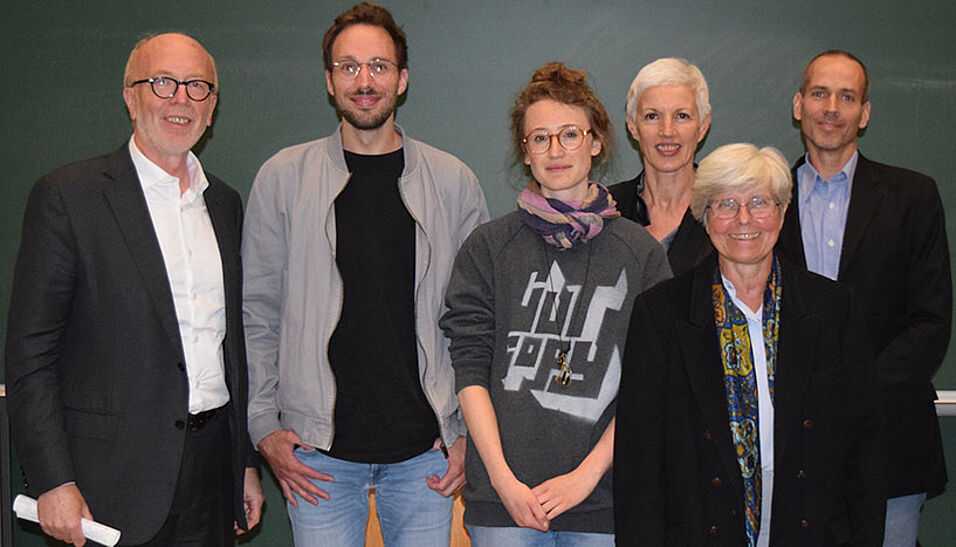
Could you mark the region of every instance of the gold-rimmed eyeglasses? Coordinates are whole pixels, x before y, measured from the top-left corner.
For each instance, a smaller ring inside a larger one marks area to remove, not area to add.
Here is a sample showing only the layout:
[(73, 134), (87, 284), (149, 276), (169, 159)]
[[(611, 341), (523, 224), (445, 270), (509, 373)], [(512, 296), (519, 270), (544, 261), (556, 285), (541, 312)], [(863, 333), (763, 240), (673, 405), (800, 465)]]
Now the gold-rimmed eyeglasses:
[(591, 133), (591, 129), (583, 129), (573, 125), (567, 125), (562, 127), (557, 133), (551, 133), (543, 129), (533, 131), (521, 140), (527, 152), (533, 154), (540, 154), (548, 152), (551, 147), (553, 138), (557, 137), (559, 144), (567, 151), (574, 151), (581, 147), (584, 142), (586, 136)]

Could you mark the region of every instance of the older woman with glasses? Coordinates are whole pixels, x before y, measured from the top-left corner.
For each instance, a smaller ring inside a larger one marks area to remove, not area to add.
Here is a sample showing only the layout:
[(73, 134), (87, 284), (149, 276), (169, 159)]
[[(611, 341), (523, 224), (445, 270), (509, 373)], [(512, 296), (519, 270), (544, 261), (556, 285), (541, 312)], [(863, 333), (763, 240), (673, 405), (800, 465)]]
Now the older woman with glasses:
[(518, 210), (477, 228), (460, 249), (446, 295), (447, 312), (440, 323), (449, 339), (459, 399), (470, 435), (466, 460), (465, 519), (474, 546), (529, 545), (613, 545), (610, 471), (613, 448), (614, 404), (619, 380), (622, 348), (634, 297), (670, 275), (662, 249), (642, 227), (621, 218), (605, 187), (588, 178), (593, 164), (605, 157), (613, 140), (606, 111), (587, 84), (584, 73), (553, 62), (538, 69), (516, 100), (511, 115), (516, 158), (529, 167), (532, 178), (518, 198)]
[(700, 163), (693, 191), (692, 213), (703, 225), (717, 253), (690, 271), (643, 294), (635, 303), (618, 401), (614, 477), (615, 522), (619, 545), (879, 545), (882, 532), (879, 457), (879, 423), (874, 378), (858, 339), (859, 328), (851, 316), (850, 295), (845, 287), (787, 263), (773, 252), (791, 196), (791, 174), (784, 157), (775, 149), (737, 143), (718, 148)]
[(623, 216), (644, 225), (650, 233), (664, 247), (674, 274), (678, 275), (690, 269), (713, 251), (707, 236), (692, 216), (689, 209), (694, 178), (694, 158), (698, 146), (707, 133), (711, 122), (711, 112), (707, 82), (698, 68), (683, 59), (663, 58), (650, 63), (641, 69), (630, 86), (627, 97), (626, 118), (628, 130), (638, 144), (645, 169), (633, 179), (608, 187)]

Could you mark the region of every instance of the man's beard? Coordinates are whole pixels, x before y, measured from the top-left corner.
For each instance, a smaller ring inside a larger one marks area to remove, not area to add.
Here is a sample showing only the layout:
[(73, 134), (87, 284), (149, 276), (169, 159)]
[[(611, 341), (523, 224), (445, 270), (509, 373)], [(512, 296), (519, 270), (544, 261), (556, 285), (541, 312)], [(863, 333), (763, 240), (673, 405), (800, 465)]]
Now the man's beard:
[[(344, 108), (340, 102), (336, 99), (336, 107), (341, 116), (351, 125), (357, 129), (362, 130), (374, 130), (379, 128), (384, 125), (395, 111), (397, 102), (397, 97), (392, 97), (390, 103), (380, 104), (380, 108), (370, 111), (356, 111)], [(383, 96), (383, 101), (388, 101), (389, 99)], [(349, 99), (345, 98), (341, 102), (343, 103)]]

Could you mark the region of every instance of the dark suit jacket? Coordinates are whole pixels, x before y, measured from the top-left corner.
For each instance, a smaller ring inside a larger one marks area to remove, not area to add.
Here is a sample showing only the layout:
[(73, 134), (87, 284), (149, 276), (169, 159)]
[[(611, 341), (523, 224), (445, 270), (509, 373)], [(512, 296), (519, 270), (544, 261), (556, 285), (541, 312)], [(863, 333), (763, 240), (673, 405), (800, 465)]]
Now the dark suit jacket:
[[(711, 289), (717, 261), (712, 257), (690, 272), (653, 288), (637, 299), (630, 325), (617, 404), (614, 470), (615, 531), (618, 545), (705, 545), (745, 546), (743, 485), (730, 433), (723, 370), (714, 319)], [(881, 545), (884, 507), (879, 485), (879, 416), (875, 382), (867, 382), (870, 362), (854, 334), (848, 289), (781, 260), (782, 289), (774, 405), (774, 477), (770, 542), (776, 546)]]
[[(949, 256), (942, 203), (933, 180), (916, 172), (873, 162), (860, 155), (853, 181), (837, 280), (851, 287), (863, 311), (881, 389), (886, 423), (887, 495), (892, 497), (922, 492), (932, 495), (942, 491), (947, 480), (938, 423), (933, 402), (936, 396), (931, 380), (940, 366), (949, 342), (952, 305), (952, 293)], [(797, 187), (794, 183), (793, 196), (777, 246), (778, 251), (796, 264), (806, 267), (801, 231)], [(795, 181), (797, 167), (803, 163), (803, 158), (793, 168)]]
[[(126, 143), (111, 154), (65, 166), (38, 180), (30, 194), (25, 213), (22, 240), (15, 270), (6, 342), (6, 377), (13, 438), (32, 494), (38, 495), (69, 481), (75, 481), (96, 519), (120, 529), (124, 542), (141, 543), (153, 537), (167, 516), (171, 505), (184, 446), (188, 391), (184, 354), (164, 260)], [(236, 519), (243, 525), (242, 490), (244, 470), (252, 453), (246, 429), (247, 378), (241, 316), (240, 234), (242, 209), (239, 194), (208, 173), (209, 186), (204, 195), (221, 254), (224, 278), (227, 333), (224, 342), (226, 378), (231, 400), (228, 414), (232, 437)]]
[[(685, 213), (667, 252), (669, 264), (674, 275), (677, 276), (690, 270), (704, 259), (712, 254), (713, 248), (709, 238), (702, 226), (693, 216), (688, 208)], [(622, 216), (645, 226), (650, 224), (646, 206), (638, 192), (639, 183), (644, 174), (643, 172), (633, 179), (610, 186), (608, 189), (617, 203)]]

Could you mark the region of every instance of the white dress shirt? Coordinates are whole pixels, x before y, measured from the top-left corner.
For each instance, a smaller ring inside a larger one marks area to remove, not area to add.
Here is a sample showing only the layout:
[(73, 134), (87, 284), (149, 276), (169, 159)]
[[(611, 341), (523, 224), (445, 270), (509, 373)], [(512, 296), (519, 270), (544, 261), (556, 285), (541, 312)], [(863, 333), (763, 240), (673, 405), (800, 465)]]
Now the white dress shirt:
[(193, 414), (221, 407), (230, 400), (225, 380), (222, 342), (226, 332), (223, 271), (217, 240), (202, 193), (209, 185), (198, 159), (192, 152), (188, 153), (186, 164), (190, 180), (190, 187), (180, 196), (179, 179), (169, 174), (146, 157), (136, 146), (134, 137), (129, 140), (129, 151), (144, 193), (155, 232), (159, 241), (171, 289), (182, 342), (189, 385), (188, 411)]
[(762, 304), (756, 311), (752, 310), (742, 301), (737, 298), (735, 287), (727, 278), (722, 276), (724, 285), (737, 308), (741, 310), (747, 320), (748, 334), (751, 341), (752, 362), (756, 373), (758, 405), (759, 442), (761, 469), (761, 510), (760, 527), (756, 547), (769, 547), (774, 468), (773, 432), (774, 416), (774, 409), (769, 392), (769, 383), (762, 320)]

